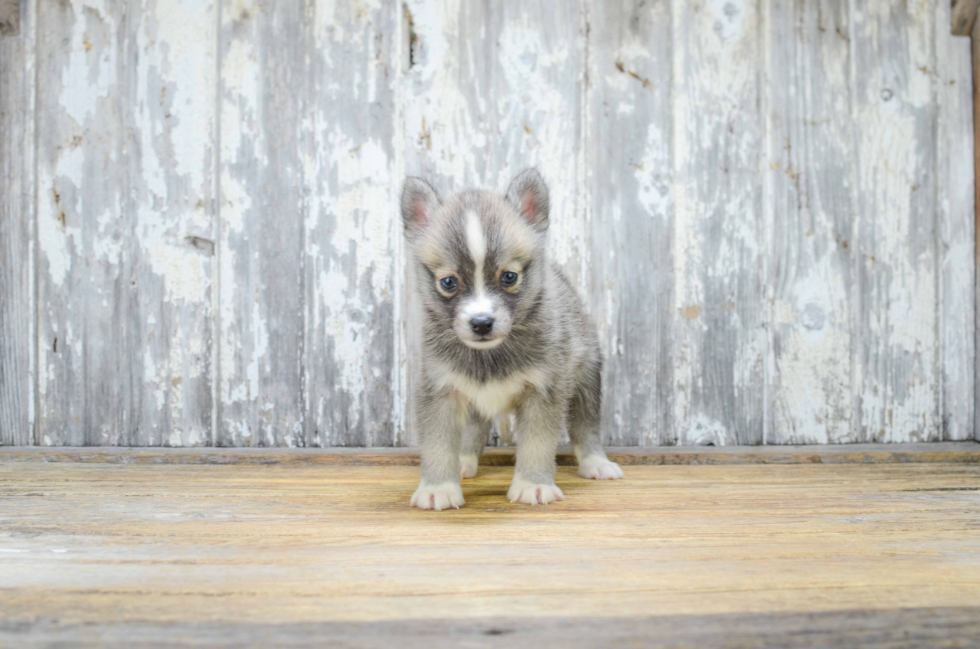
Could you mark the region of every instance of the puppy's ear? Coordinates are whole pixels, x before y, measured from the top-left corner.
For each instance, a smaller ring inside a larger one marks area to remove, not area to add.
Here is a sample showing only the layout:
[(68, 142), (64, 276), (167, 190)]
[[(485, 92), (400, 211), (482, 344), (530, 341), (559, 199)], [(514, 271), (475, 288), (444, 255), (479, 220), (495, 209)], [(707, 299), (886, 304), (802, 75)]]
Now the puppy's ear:
[(511, 182), (507, 192), (507, 198), (518, 210), (522, 216), (526, 219), (537, 229), (542, 232), (548, 228), (549, 218), (549, 192), (546, 184), (536, 168), (528, 168), (516, 176)]
[(416, 177), (407, 177), (403, 189), (400, 202), (401, 210), (406, 236), (411, 239), (425, 228), (431, 217), (440, 204), (440, 200), (435, 190), (423, 179)]

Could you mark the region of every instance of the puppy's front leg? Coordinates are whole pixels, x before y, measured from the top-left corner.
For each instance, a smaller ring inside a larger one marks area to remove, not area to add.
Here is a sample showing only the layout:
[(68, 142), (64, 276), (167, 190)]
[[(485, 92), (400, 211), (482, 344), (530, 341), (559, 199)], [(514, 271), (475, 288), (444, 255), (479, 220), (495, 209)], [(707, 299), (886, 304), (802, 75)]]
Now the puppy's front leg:
[(556, 454), (565, 408), (554, 399), (548, 399), (540, 395), (531, 395), (519, 408), (517, 414), (518, 443), (515, 473), (507, 495), (512, 503), (544, 504), (565, 499), (562, 493), (554, 482), (556, 463)]
[(460, 484), (460, 471), (459, 458), (461, 434), (466, 412), (464, 407), (450, 391), (432, 392), (423, 388), (420, 392), (417, 404), (421, 449), (421, 478), (419, 486), (411, 498), (411, 505), (424, 509), (440, 510), (459, 507), (465, 504)]

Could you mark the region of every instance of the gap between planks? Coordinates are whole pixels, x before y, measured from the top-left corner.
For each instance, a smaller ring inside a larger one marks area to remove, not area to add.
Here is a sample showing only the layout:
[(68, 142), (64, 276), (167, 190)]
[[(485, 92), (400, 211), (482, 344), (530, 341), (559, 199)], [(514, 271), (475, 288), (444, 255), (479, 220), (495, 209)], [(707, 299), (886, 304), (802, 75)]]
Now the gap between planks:
[[(609, 458), (623, 465), (821, 464), (862, 464), (939, 463), (980, 464), (980, 443), (968, 441), (929, 443), (780, 446), (686, 447), (623, 447), (607, 449)], [(53, 462), (131, 464), (298, 464), (360, 466), (414, 466), (419, 464), (418, 448), (261, 448), (63, 447), (42, 449), (35, 447), (9, 447), (0, 449), (0, 462)], [(514, 466), (514, 448), (487, 448), (479, 463), (484, 466)], [(557, 457), (558, 466), (576, 466), (576, 460), (570, 448), (561, 447)]]

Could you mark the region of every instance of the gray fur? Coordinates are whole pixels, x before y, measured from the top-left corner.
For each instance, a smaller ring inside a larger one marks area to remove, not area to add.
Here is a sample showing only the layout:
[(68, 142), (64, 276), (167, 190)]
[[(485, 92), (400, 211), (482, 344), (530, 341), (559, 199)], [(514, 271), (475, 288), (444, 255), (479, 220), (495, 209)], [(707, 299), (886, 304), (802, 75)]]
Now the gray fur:
[[(411, 504), (424, 508), (441, 509), (464, 504), (459, 485), (461, 466), (482, 452), (493, 419), (516, 413), (517, 460), (514, 481), (507, 496), (514, 502), (545, 503), (564, 498), (554, 482), (556, 448), (563, 427), (567, 427), (584, 477), (615, 478), (623, 476), (618, 466), (607, 460), (600, 441), (601, 358), (595, 326), (585, 314), (580, 300), (558, 267), (547, 258), (545, 236), (549, 220), (547, 187), (535, 169), (518, 174), (505, 197), (493, 191), (472, 190), (453, 195), (440, 204), (434, 190), (421, 179), (408, 179), (400, 203), (416, 268), (417, 292), (423, 306), (421, 375), (416, 396), (420, 442), (422, 447), (422, 478)], [(472, 332), (466, 322), (477, 311), (494, 319), (493, 332), (482, 337)], [(505, 287), (503, 273), (511, 271), (520, 278), (514, 287)], [(440, 280), (452, 277), (457, 286), (450, 294)]]

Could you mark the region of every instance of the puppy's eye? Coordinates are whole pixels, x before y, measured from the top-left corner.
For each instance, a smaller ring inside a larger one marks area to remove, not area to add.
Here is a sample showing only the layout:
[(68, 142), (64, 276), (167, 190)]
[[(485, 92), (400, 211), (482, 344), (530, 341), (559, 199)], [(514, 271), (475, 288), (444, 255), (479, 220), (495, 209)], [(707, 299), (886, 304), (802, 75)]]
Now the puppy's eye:
[(515, 285), (518, 279), (518, 273), (511, 271), (507, 271), (502, 274), (500, 278), (500, 282), (502, 286), (506, 287), (510, 287)]
[(452, 277), (445, 277), (440, 280), (440, 285), (443, 290), (448, 293), (454, 292), (457, 288), (458, 284), (456, 279)]

